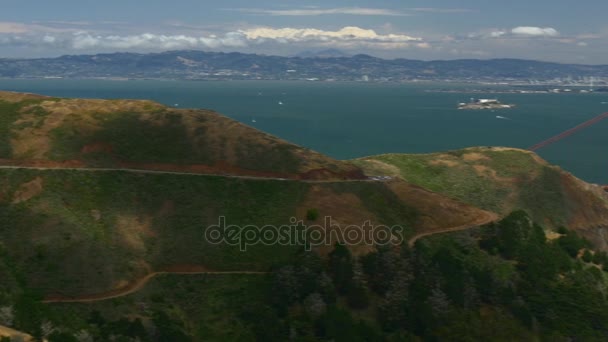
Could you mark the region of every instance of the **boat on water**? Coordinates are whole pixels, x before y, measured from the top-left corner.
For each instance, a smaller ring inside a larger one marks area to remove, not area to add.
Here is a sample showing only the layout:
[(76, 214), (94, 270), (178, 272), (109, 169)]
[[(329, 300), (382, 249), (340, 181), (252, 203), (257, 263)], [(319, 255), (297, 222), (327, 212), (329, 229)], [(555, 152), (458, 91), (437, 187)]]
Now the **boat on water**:
[(510, 109), (516, 106), (513, 104), (505, 104), (501, 103), (498, 99), (474, 99), (472, 98), (470, 102), (466, 103), (458, 103), (458, 109), (475, 110), (482, 110), (487, 109), (491, 110), (500, 109)]

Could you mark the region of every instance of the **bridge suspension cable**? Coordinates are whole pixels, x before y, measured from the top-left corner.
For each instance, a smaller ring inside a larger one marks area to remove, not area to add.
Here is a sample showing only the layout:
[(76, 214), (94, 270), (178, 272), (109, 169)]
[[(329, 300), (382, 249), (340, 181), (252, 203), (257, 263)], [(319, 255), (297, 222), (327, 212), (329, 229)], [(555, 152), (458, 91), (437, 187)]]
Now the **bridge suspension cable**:
[(542, 148), (561, 140), (574, 134), (577, 132), (595, 124), (596, 124), (604, 119), (608, 118), (608, 111), (598, 116), (579, 125), (550, 138), (532, 146), (527, 149), (531, 151), (535, 151)]

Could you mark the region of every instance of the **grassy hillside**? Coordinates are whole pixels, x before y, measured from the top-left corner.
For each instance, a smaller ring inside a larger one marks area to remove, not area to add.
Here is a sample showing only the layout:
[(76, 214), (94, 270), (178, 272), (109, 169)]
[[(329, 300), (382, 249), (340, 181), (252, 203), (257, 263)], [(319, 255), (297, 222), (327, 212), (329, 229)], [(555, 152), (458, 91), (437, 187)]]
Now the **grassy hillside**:
[(63, 165), (105, 167), (125, 167), (225, 174), (238, 174), (292, 178), (357, 178), (362, 175), (357, 168), (346, 162), (341, 162), (292, 144), (208, 110), (177, 110), (150, 101), (61, 99), (5, 92), (0, 92), (0, 158), (24, 165), (35, 163), (39, 165)]
[[(335, 223), (344, 228), (348, 225), (361, 225), (368, 220), (374, 224), (401, 225), (407, 228), (406, 234), (461, 225), (474, 220), (482, 211), (402, 183), (359, 182), (313, 183), (293, 181), (240, 179), (227, 177), (161, 174), (144, 174), (120, 171), (34, 170), (11, 169), (0, 171), (0, 246), (16, 272), (12, 275), (23, 278), (28, 287), (38, 289), (45, 294), (73, 295), (103, 292), (120, 286), (139, 276), (174, 265), (201, 265), (213, 270), (264, 270), (290, 259), (296, 246), (250, 246), (247, 252), (241, 252), (238, 246), (208, 244), (204, 238), (205, 228), (218, 222), (219, 216), (226, 216), (227, 224), (264, 226), (289, 224), (291, 216), (305, 221), (309, 209), (316, 209), (320, 215), (314, 224), (322, 224), (324, 215), (331, 216)], [(443, 201), (441, 210), (432, 205), (437, 200)]]
[(451, 152), (415, 155), (403, 154), (388, 154), (359, 159), (353, 162), (364, 169), (367, 174), (386, 174), (400, 177), (409, 182), (487, 210), (503, 214), (519, 209), (526, 210), (536, 222), (540, 222), (547, 227), (567, 226), (579, 230), (587, 237), (603, 248), (608, 247), (601, 236), (601, 232), (595, 228), (608, 226), (608, 197), (601, 188), (584, 182), (556, 167), (550, 165), (533, 153), (523, 150), (504, 148), (470, 148)]
[(573, 232), (563, 232), (557, 239), (547, 240), (541, 227), (533, 223), (524, 212), (515, 212), (498, 223), (459, 233), (439, 235), (419, 241), (412, 251), (405, 245), (400, 248), (379, 248), (364, 256), (356, 256), (339, 244), (325, 259), (312, 252), (299, 252), (293, 260), (265, 275), (165, 275), (155, 278), (142, 290), (124, 297), (91, 303), (72, 303), (32, 306), (32, 313), (65, 338), (72, 336), (90, 336), (97, 340), (146, 341), (381, 341), (565, 341), (570, 340), (605, 341), (608, 336), (608, 304), (604, 294), (608, 286), (608, 256), (604, 253), (578, 253), (589, 246)]
[[(602, 233), (608, 219), (608, 200), (603, 191), (547, 164), (531, 152), (500, 148), (478, 148), (427, 155), (382, 155), (349, 162), (340, 162), (281, 140), (209, 111), (171, 109), (149, 101), (111, 100), (72, 100), (0, 92), (0, 324), (55, 341), (115, 341), (283, 340), (317, 341), (487, 340), (498, 335), (504, 340), (604, 340), (607, 336), (605, 300), (608, 258), (572, 232), (556, 228), (565, 224), (579, 231), (600, 249), (608, 247)], [(328, 215), (339, 231), (366, 224), (404, 227), (403, 231), (390, 230), (390, 239), (404, 241), (399, 247), (364, 243), (343, 247), (334, 239), (305, 253), (302, 240), (288, 244), (256, 243), (242, 250), (238, 243), (210, 243), (204, 236), (225, 216), (227, 225), (256, 227), (290, 225), (299, 220), (308, 225), (324, 226)], [(158, 275), (143, 286), (132, 286), (156, 271), (235, 271), (239, 274)], [(520, 208), (528, 211), (515, 213), (499, 223), (476, 228)], [(82, 304), (56, 301), (98, 298), (106, 299)], [(563, 324), (569, 313), (584, 325)], [(533, 220), (554, 231), (547, 238)], [(391, 179), (365, 178), (363, 170), (370, 176), (389, 175)], [(570, 300), (553, 301), (562, 294)], [(459, 234), (437, 234), (465, 230)]]

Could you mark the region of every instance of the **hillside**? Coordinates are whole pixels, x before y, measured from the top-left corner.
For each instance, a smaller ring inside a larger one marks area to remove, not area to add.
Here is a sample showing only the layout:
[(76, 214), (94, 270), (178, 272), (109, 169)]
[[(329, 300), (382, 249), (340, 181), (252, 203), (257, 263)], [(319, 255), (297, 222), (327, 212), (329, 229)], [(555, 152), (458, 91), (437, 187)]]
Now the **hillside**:
[(370, 174), (384, 174), (399, 177), (409, 182), (480, 208), (504, 215), (518, 209), (526, 210), (534, 220), (547, 228), (568, 227), (577, 231), (590, 240), (599, 248), (608, 250), (608, 241), (603, 234), (608, 227), (608, 194), (601, 187), (586, 183), (555, 166), (550, 165), (535, 154), (529, 151), (507, 148), (470, 148), (451, 152), (413, 155), (405, 154), (391, 154), (375, 156), (360, 159), (353, 161)]
[[(149, 273), (177, 266), (194, 265), (211, 270), (266, 270), (290, 259), (296, 246), (254, 246), (245, 254), (236, 245), (215, 246), (204, 241), (204, 231), (222, 216), (235, 225), (286, 225), (294, 217), (305, 220), (309, 210), (316, 210), (315, 224), (322, 224), (326, 215), (342, 228), (365, 223), (405, 226), (405, 237), (484, 223), (495, 216), (484, 211), (398, 180), (378, 181), (365, 178), (358, 167), (291, 144), (212, 112), (201, 110), (175, 110), (149, 101), (61, 99), (5, 92), (0, 94), (0, 110), (3, 135), (0, 171), (0, 216), (5, 229), (0, 230), (0, 247), (6, 252), (6, 263), (16, 267), (5, 279), (21, 279), (27, 286), (40, 290), (43, 295), (71, 296), (93, 294), (120, 288)], [(373, 246), (352, 247), (355, 253), (367, 253)], [(331, 247), (320, 247), (321, 253)]]
[(331, 51), (318, 54), (306, 54), (304, 58), (260, 55), (254, 54), (213, 52), (182, 50), (148, 54), (130, 53), (115, 53), (91, 55), (70, 55), (53, 58), (27, 59), (0, 59), (0, 77), (15, 78), (32, 78), (53, 77), (76, 78), (109, 78), (204, 79), (211, 80), (226, 79), (235, 80), (240, 79), (301, 80), (314, 78), (322, 80), (330, 79), (351, 81), (360, 80), (365, 75), (374, 80), (408, 81), (413, 79), (426, 80), (443, 80), (448, 79), (465, 81), (478, 80), (551, 80), (573, 76), (580, 77), (608, 77), (608, 65), (598, 65), (563, 64), (530, 60), (508, 59), (479, 60), (473, 59), (428, 61), (405, 59), (388, 60), (366, 55), (340, 56)]
[[(24, 332), (40, 340), (57, 341), (264, 341), (551, 340), (605, 341), (608, 337), (608, 289), (606, 241), (602, 235), (608, 204), (603, 191), (549, 165), (530, 152), (501, 148), (478, 148), (427, 155), (381, 155), (346, 163), (289, 143), (212, 112), (201, 110), (178, 110), (147, 101), (57, 99), (28, 94), (0, 93), (0, 331), (0, 335)], [(385, 225), (385, 238), (370, 241), (347, 233)], [(324, 242), (313, 239), (313, 234), (330, 235)], [(303, 236), (294, 224), (298, 222), (308, 228)], [(280, 226), (277, 235), (265, 235)], [(595, 248), (575, 232), (593, 241)], [(222, 241), (212, 238), (219, 230)]]
[(214, 174), (227, 174), (285, 178), (326, 179), (362, 178), (361, 172), (352, 164), (335, 160), (267, 134), (211, 111), (203, 110), (185, 110), (169, 108), (150, 101), (62, 99), (35, 95), (0, 92), (0, 165), (76, 167), (132, 168)]

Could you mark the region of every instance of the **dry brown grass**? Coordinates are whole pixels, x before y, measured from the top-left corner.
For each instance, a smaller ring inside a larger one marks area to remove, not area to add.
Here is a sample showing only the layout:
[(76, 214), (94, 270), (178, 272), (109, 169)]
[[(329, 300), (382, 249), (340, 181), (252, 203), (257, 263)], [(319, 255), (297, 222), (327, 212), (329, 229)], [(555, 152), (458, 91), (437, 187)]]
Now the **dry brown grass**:
[(13, 204), (15, 204), (27, 201), (36, 196), (42, 193), (43, 189), (43, 180), (41, 177), (37, 177), (29, 182), (22, 184), (13, 196)]
[(403, 181), (398, 180), (387, 183), (392, 191), (404, 202), (413, 207), (421, 214), (415, 227), (417, 232), (440, 230), (463, 225), (473, 222), (478, 218), (485, 215), (485, 211), (439, 194), (408, 183)]
[(455, 167), (459, 166), (459, 163), (455, 161), (451, 160), (440, 159), (429, 162), (432, 165), (439, 166), (443, 165), (449, 167)]
[(37, 100), (51, 98), (49, 97), (35, 94), (27, 93), (23, 93), (4, 91), (0, 91), (0, 100), (13, 103), (20, 102), (27, 100)]
[[(308, 222), (309, 225), (318, 225), (325, 226), (324, 217), (327, 216), (331, 217), (332, 226), (334, 225), (342, 230), (351, 225), (361, 227), (368, 221), (373, 225), (379, 224), (375, 215), (370, 212), (364, 205), (359, 197), (351, 193), (337, 193), (333, 191), (326, 186), (319, 184), (311, 187), (303, 203), (300, 204), (296, 212), (298, 218), (305, 220), (307, 211), (312, 208), (319, 209), (319, 218), (314, 222)], [(351, 246), (352, 253), (356, 255), (366, 254), (372, 251), (374, 247), (367, 245), (362, 245), (358, 246)], [(321, 247), (321, 252), (326, 253), (333, 249), (333, 245), (336, 241), (332, 237), (332, 243), (328, 246)]]
[[(95, 135), (107, 127), (107, 119), (111, 114), (113, 121), (119, 113), (137, 114), (140, 122), (157, 127), (167, 126), (169, 130), (175, 130), (176, 116), (186, 133), (187, 139), (196, 155), (190, 160), (186, 159), (177, 163), (163, 162), (162, 157), (158, 160), (151, 158), (147, 165), (162, 165), (163, 170), (183, 171), (183, 167), (205, 165), (205, 173), (231, 173), (236, 170), (240, 175), (257, 175), (266, 174), (284, 178), (362, 178), (362, 172), (355, 166), (347, 162), (339, 161), (282, 140), (209, 110), (188, 110), (169, 108), (155, 102), (136, 100), (62, 99), (55, 99), (34, 95), (0, 92), (0, 99), (5, 98), (15, 102), (29, 98), (43, 100), (23, 107), (11, 133), (12, 159), (21, 161), (46, 160), (58, 157), (50, 154), (52, 147), (63, 153), (63, 144), (72, 144), (87, 141), (88, 145), (67, 147), (68, 152), (62, 158), (73, 160), (84, 160), (94, 152), (98, 158), (105, 155), (104, 164), (113, 159), (116, 163), (133, 166), (128, 158), (116, 159), (115, 153), (121, 150), (114, 141), (92, 141), (86, 137)], [(63, 140), (53, 137), (55, 133), (73, 140)], [(268, 156), (268, 163), (264, 163), (264, 156)], [(112, 132), (107, 132), (104, 136), (112, 136)], [(80, 151), (74, 155), (74, 148)]]
[(471, 153), (467, 153), (462, 156), (462, 157), (465, 161), (472, 162), (482, 160), (486, 160), (491, 159), (488, 157), (480, 153), (473, 152)]

